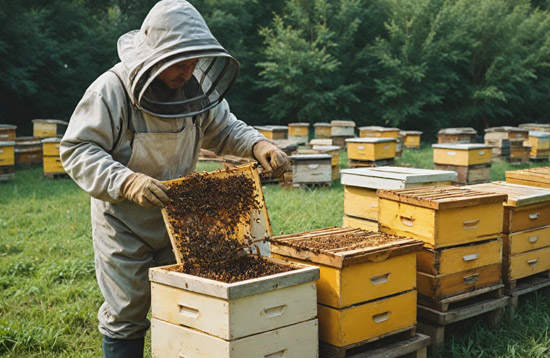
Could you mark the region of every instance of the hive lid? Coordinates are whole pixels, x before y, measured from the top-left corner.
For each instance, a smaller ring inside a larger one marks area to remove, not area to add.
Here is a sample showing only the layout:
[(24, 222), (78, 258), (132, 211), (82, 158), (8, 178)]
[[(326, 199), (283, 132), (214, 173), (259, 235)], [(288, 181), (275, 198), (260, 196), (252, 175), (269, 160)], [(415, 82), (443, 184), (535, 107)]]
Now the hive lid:
[(409, 130), (402, 130), (401, 129), (400, 134), (405, 135), (420, 135), (424, 132), (421, 131)]
[(470, 127), (460, 127), (456, 128), (444, 128), (438, 131), (438, 134), (448, 134), (452, 135), (461, 134), (477, 134), (476, 130)]
[(41, 143), (59, 143), (61, 141), (61, 137), (48, 137), (50, 138), (45, 138), (41, 140)]
[(289, 123), (288, 125), (289, 127), (293, 126), (302, 127), (309, 127), (309, 123), (301, 122), (297, 122), (299, 123)]
[(370, 131), (382, 132), (395, 131), (399, 131), (399, 128), (394, 128), (378, 126), (365, 126), (363, 127), (359, 127), (359, 130)]
[(15, 141), (0, 141), (0, 147), (11, 146), (15, 146)]
[(70, 124), (66, 121), (55, 119), (35, 119), (31, 121), (34, 123), (40, 123), (42, 122), (47, 123), (51, 123), (63, 125), (66, 125)]
[(309, 144), (312, 146), (319, 145), (332, 145), (332, 139), (329, 138), (325, 139), (318, 138), (310, 140)]
[(331, 125), (330, 123), (324, 122), (318, 122), (313, 124), (314, 127), (330, 127)]
[(0, 124), (0, 131), (7, 130), (13, 130), (17, 129), (17, 126), (16, 125), (4, 124)]
[(509, 126), (502, 126), (498, 127), (493, 127), (485, 129), (485, 132), (527, 132), (527, 130), (522, 128)]
[(410, 238), (392, 235), (380, 232), (375, 232), (352, 228), (329, 227), (329, 228), (313, 230), (289, 235), (274, 237), (271, 244), (272, 252), (280, 255), (340, 268), (348, 265), (371, 261), (376, 262), (422, 249), (424, 242)]
[(462, 187), (446, 186), (435, 186), (433, 187), (428, 187), (393, 190), (389, 190), (381, 189), (377, 191), (378, 197), (428, 208), (435, 209), (446, 209), (464, 207), (501, 202), (506, 202), (507, 198), (505, 194), (490, 193), (468, 189)]
[(398, 140), (395, 138), (388, 138), (368, 137), (361, 137), (357, 138), (349, 138), (345, 140), (346, 142), (361, 143), (376, 143), (391, 142), (395, 142)]
[(530, 137), (543, 138), (549, 138), (550, 136), (550, 132), (538, 131), (529, 131), (529, 135)]
[(516, 179), (528, 181), (533, 182), (538, 182), (548, 184), (550, 184), (550, 167), (538, 167), (540, 168), (519, 169), (521, 170), (506, 171), (505, 174), (506, 179), (510, 178), (511, 179)]
[(290, 159), (294, 161), (307, 160), (322, 160), (326, 159), (331, 160), (332, 156), (328, 154), (297, 154), (289, 156)]
[[(273, 235), (265, 204), (263, 192), (257, 167), (257, 163), (250, 163), (212, 172), (196, 173), (177, 179), (162, 182), (170, 188), (180, 185), (186, 188), (187, 192), (182, 194), (181, 204), (177, 204), (173, 201), (162, 210), (163, 217), (171, 242), (177, 263), (204, 259), (195, 255), (203, 253), (197, 247), (186, 243), (208, 242), (208, 244), (220, 248), (231, 249), (235, 246), (232, 242), (237, 241), (242, 245), (250, 246), (254, 243), (258, 244)], [(216, 250), (209, 250), (204, 253), (209, 255)], [(178, 208), (174, 205), (182, 205), (186, 208)]]
[(550, 124), (538, 123), (526, 123), (518, 125), (521, 128), (542, 128), (550, 130)]
[(314, 145), (313, 144), (312, 149), (317, 150), (323, 152), (328, 152), (332, 151), (341, 150), (341, 147), (339, 146), (327, 145)]
[(351, 127), (355, 127), (356, 125), (354, 121), (336, 120), (334, 120), (330, 122), (331, 126), (338, 126)]
[(425, 183), (441, 182), (446, 181), (455, 181), (457, 177), (456, 171), (451, 171), (424, 169), (386, 166), (384, 167), (342, 169), (340, 172), (341, 176), (341, 184), (346, 185), (355, 186), (373, 189), (402, 189), (408, 186), (421, 185)]
[(287, 126), (277, 125), (267, 125), (263, 126), (256, 126), (253, 128), (259, 129), (257, 130), (275, 131), (288, 130), (288, 128)]
[(493, 147), (491, 146), (486, 144), (476, 143), (444, 143), (442, 144), (432, 144), (432, 148), (447, 149), (461, 150), (484, 149), (490, 149)]
[(546, 189), (538, 188), (531, 186), (508, 183), (503, 181), (497, 181), (495, 182), (466, 186), (465, 187), (473, 190), (480, 191), (507, 194), (508, 198), (505, 206), (518, 207), (550, 201), (550, 190)]

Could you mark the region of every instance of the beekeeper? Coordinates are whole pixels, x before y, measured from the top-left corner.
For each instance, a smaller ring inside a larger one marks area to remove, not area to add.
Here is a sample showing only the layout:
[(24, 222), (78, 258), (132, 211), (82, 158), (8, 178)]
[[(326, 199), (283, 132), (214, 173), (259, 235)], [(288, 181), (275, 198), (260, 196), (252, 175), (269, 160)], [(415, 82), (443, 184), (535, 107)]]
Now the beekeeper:
[(61, 143), (61, 157), (64, 168), (80, 187), (91, 195), (91, 215), (96, 274), (100, 289), (105, 300), (98, 312), (99, 329), (103, 336), (103, 357), (143, 357), (144, 335), (150, 324), (146, 317), (150, 306), (149, 267), (173, 263), (175, 259), (160, 211), (167, 201), (166, 188), (160, 181), (177, 178), (194, 171), (200, 148), (206, 148), (218, 154), (254, 158), (275, 176), (281, 175), (289, 165), (287, 156), (253, 128), (236, 119), (224, 98), (237, 79), (240, 66), (213, 37), (199, 12), (185, 0), (162, 0), (151, 9), (140, 29), (125, 34), (118, 39), (118, 53), (121, 61), (94, 81), (76, 107)]

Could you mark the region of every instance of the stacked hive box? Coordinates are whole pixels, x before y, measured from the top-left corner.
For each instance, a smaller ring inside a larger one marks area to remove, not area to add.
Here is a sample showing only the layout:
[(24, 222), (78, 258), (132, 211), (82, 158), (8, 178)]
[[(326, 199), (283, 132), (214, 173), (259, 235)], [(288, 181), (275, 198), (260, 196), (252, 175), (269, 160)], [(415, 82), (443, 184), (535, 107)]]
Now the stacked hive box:
[(388, 335), (406, 331), (411, 335), (415, 333), (416, 313), (415, 269), (416, 263), (415, 252), (421, 249), (422, 243), (414, 239), (348, 228), (327, 228), (290, 235), (275, 237), (272, 242), (272, 257), (285, 259), (294, 262), (319, 266), (320, 270), (320, 278), (317, 284), (317, 291), (319, 327), (319, 338), (321, 342), (321, 356), (344, 357), (348, 349), (363, 345)]
[(352, 138), (346, 139), (347, 150), (349, 163), (347, 164), (351, 167), (371, 167), (389, 165), (393, 164), (395, 159), (395, 155), (396, 139), (392, 138), (381, 138), (365, 137), (363, 138)]
[(472, 184), (489, 182), (491, 174), (491, 164), (492, 154), (491, 147), (483, 144), (433, 144), (433, 153), (434, 168), (440, 170), (452, 170), (457, 172), (457, 184)]
[(17, 126), (14, 125), (0, 124), (0, 141), (14, 141), (16, 138), (16, 134)]
[(439, 130), (438, 135), (438, 144), (453, 143), (475, 143), (476, 139), (477, 131), (472, 128), (468, 127), (463, 127), (461, 128), (446, 128)]
[(309, 140), (309, 123), (288, 123), (288, 139), (294, 141), (299, 144), (307, 144)]
[(494, 156), (499, 154), (510, 162), (516, 163), (519, 162), (529, 162), (529, 155), (530, 147), (525, 145), (524, 146), (524, 141), (528, 140), (528, 131), (524, 129), (516, 127), (503, 126), (501, 127), (496, 127), (485, 129), (485, 144), (493, 146), (493, 152)]
[(332, 159), (331, 160), (331, 164), (332, 180), (337, 180), (340, 175), (339, 163), (340, 159), (340, 153), (341, 147), (337, 146), (328, 145), (312, 145), (312, 149), (320, 153), (327, 154), (331, 155)]
[(332, 145), (340, 146), (340, 147), (344, 148), (346, 143), (345, 144), (346, 139), (355, 137), (355, 122), (351, 121), (338, 120), (334, 120), (330, 122), (331, 126), (331, 133)]
[[(491, 311), (499, 318), (503, 308), (508, 302), (508, 297), (502, 297), (501, 263), (502, 257), (501, 237), (503, 221), (503, 203), (506, 199), (506, 195), (484, 192), (449, 186), (393, 190), (379, 190), (379, 227), (382, 232), (411, 237), (424, 241), (425, 249), (417, 254), (417, 288), (419, 296), (419, 319), (423, 320), (422, 328), (432, 336), (432, 347), (435, 352), (442, 347), (445, 326), (451, 323)], [(450, 304), (462, 304), (459, 308), (450, 309)], [(492, 295), (487, 301), (484, 295)]]
[(550, 153), (550, 132), (536, 131), (529, 131), (529, 139), (523, 143), (524, 145), (531, 148), (530, 150), (529, 157), (532, 160), (548, 160)]
[(30, 137), (17, 137), (15, 140), (15, 165), (19, 167), (23, 167), (28, 168), (34, 167), (42, 165), (43, 159), (42, 151), (43, 152), (41, 141), (40, 138)]
[(516, 184), (532, 186), (544, 188), (550, 188), (550, 167), (541, 167), (539, 168), (534, 168), (518, 170), (510, 171), (505, 171), (506, 182)]
[(289, 157), (292, 164), (292, 170), (291, 179), (287, 173), (285, 173), (284, 185), (296, 187), (309, 186), (330, 186), (332, 183), (332, 156), (328, 154), (296, 154)]
[(421, 131), (400, 131), (400, 134), (404, 136), (403, 143), (404, 147), (409, 148), (420, 148), (421, 137), (422, 133)]
[(66, 175), (66, 172), (63, 167), (60, 156), (60, 138), (46, 138), (41, 141), (42, 145), (43, 159), (43, 168), (44, 176), (50, 178), (54, 178), (60, 176)]
[(345, 169), (341, 171), (341, 182), (344, 186), (344, 209), (343, 226), (355, 227), (373, 231), (378, 231), (378, 202), (377, 189), (400, 189), (431, 186), (450, 185), (452, 181), (456, 181), (457, 174), (453, 171), (443, 171), (423, 169), (394, 167), (379, 167), (377, 168), (365, 168)]
[(288, 139), (288, 127), (286, 126), (274, 125), (269, 125), (267, 126), (255, 126), (254, 128), (257, 130), (268, 139), (273, 140), (277, 140)]
[[(217, 213), (206, 227), (202, 227), (195, 218), (180, 217), (165, 207), (162, 212), (178, 265), (159, 267), (150, 270), (152, 323), (151, 328), (151, 341), (153, 356), (158, 358), (201, 357), (239, 358), (244, 357), (318, 357), (318, 333), (315, 280), (319, 279), (319, 268), (285, 262), (269, 258), (266, 262), (289, 267), (290, 271), (229, 283), (187, 274), (182, 263), (192, 258), (181, 253), (182, 241), (189, 245), (201, 237), (187, 237), (175, 228), (181, 225), (207, 231), (217, 226), (216, 234), (226, 240), (244, 240), (249, 237), (259, 244), (272, 235), (259, 176), (253, 163), (227, 170), (201, 174), (201, 178), (211, 180), (234, 176), (239, 178), (243, 176), (254, 182), (253, 195), (259, 206), (250, 209), (245, 206), (239, 219), (228, 223), (221, 219), (235, 210), (224, 201), (214, 201), (210, 198), (199, 199), (190, 204), (199, 207), (207, 203)], [(163, 183), (171, 188), (186, 181), (185, 177)], [(216, 262), (203, 262), (204, 266), (215, 266)], [(268, 250), (261, 255), (270, 255)]]
[[(504, 206), (503, 237), (503, 276), (508, 294), (512, 296), (512, 306), (517, 306), (517, 297), (521, 294), (530, 292), (541, 287), (550, 285), (550, 190), (502, 182), (493, 182), (488, 184), (481, 184), (468, 187), (478, 191), (499, 193), (508, 195), (508, 199)], [(544, 273), (544, 279), (532, 275)]]
[(16, 133), (17, 126), (14, 125), (0, 124), (0, 181), (4, 181), (12, 179), (14, 175), (15, 156), (14, 152)]
[(314, 123), (314, 137), (317, 138), (322, 139), (326, 139), (331, 138), (331, 127), (330, 123), (320, 122), (316, 122), (318, 123)]
[(395, 156), (400, 158), (402, 151), (402, 138), (400, 135), (400, 130), (397, 128), (391, 128), (376, 126), (366, 126), (359, 128), (359, 137), (364, 137), (387, 138), (394, 138), (396, 141), (395, 146), (396, 144)]
[(68, 125), (68, 122), (60, 120), (52, 119), (36, 119), (32, 121), (33, 123), (33, 136), (39, 138), (43, 138), (62, 137)]
[(550, 124), (532, 123), (527, 123), (523, 124), (520, 124), (519, 127), (530, 131), (532, 130), (535, 131), (539, 131), (550, 132)]

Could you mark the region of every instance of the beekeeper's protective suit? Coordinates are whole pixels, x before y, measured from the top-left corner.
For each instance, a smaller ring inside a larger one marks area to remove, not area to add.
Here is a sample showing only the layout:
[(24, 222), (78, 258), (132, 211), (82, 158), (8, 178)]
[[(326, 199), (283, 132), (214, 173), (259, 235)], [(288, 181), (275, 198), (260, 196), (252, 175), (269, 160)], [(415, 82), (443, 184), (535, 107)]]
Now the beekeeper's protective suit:
[[(91, 195), (91, 218), (97, 280), (105, 300), (98, 313), (100, 332), (104, 335), (103, 346), (105, 357), (137, 357), (143, 355), (143, 339), (149, 326), (146, 316), (150, 306), (149, 267), (174, 263), (174, 257), (159, 208), (150, 206), (160, 206), (167, 200), (161, 180), (174, 179), (194, 171), (201, 146), (214, 151), (219, 155), (229, 154), (257, 159), (277, 172), (289, 165), (287, 157), (253, 128), (238, 120), (231, 114), (227, 103), (223, 98), (238, 77), (239, 65), (221, 46), (211, 34), (200, 14), (188, 2), (181, 0), (165, 0), (157, 3), (149, 13), (140, 29), (121, 36), (118, 42), (118, 51), (121, 62), (100, 76), (87, 90), (74, 112), (61, 143), (61, 156), (64, 168), (80, 187)], [(192, 77), (178, 89), (169, 88), (159, 78), (166, 71), (184, 61), (195, 63), (198, 58)]]

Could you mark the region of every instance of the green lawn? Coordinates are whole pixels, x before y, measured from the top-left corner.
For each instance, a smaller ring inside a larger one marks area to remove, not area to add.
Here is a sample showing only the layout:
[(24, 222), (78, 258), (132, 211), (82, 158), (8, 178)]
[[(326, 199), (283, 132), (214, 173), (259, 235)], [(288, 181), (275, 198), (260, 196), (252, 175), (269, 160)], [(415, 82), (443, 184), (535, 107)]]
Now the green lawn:
[[(47, 179), (43, 177), (41, 168), (16, 170), (14, 181), (0, 183), (0, 357), (101, 357), (101, 337), (97, 330), (96, 313), (102, 301), (95, 279), (89, 214), (89, 197), (69, 179)], [(506, 315), (500, 328), (494, 329), (477, 320), (471, 320), (456, 328), (456, 336), (450, 338), (441, 357), (549, 357), (550, 300), (539, 295), (521, 296), (519, 309), (513, 317)], [(343, 186), (336, 181), (332, 187), (308, 190), (291, 190), (272, 185), (264, 187), (266, 203), (275, 235), (292, 233), (330, 226), (340, 226), (343, 214)], [(397, 163), (432, 169), (430, 146), (425, 146), (418, 150), (406, 149)], [(550, 162), (516, 166), (503, 163), (495, 164), (492, 180), (504, 180), (504, 171), (533, 166), (550, 166)], [(213, 170), (213, 165), (200, 165), (200, 170)], [(347, 159), (344, 152), (341, 158), (341, 167), (345, 167)]]

